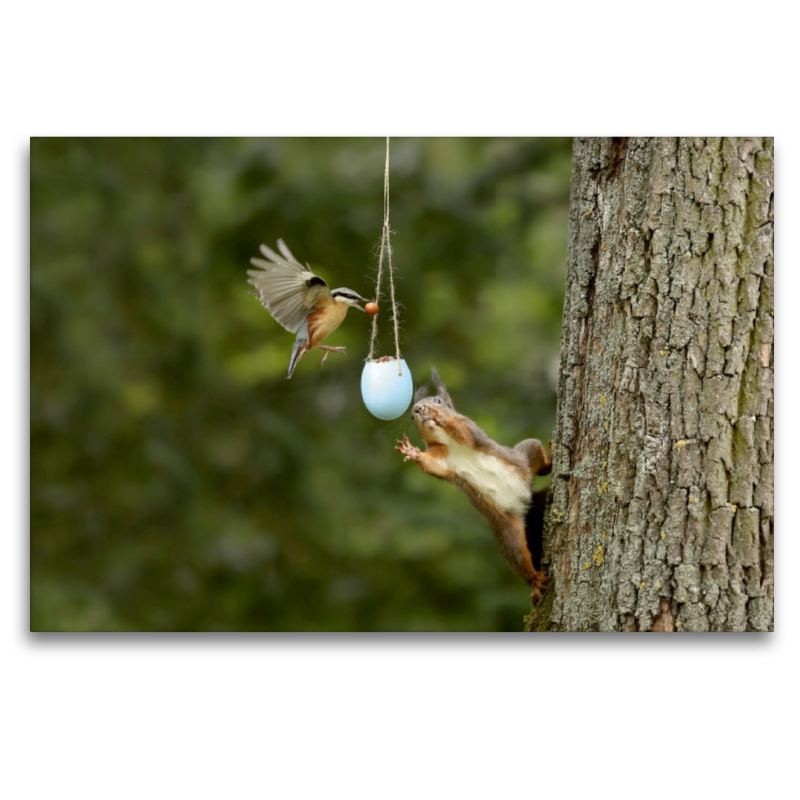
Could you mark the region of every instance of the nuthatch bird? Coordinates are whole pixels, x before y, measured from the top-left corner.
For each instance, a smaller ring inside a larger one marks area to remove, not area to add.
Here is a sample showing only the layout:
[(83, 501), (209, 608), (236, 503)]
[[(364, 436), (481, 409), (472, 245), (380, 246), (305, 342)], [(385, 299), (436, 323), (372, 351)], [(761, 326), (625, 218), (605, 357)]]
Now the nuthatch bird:
[(278, 323), (291, 332), (297, 334), (288, 369), (287, 379), (291, 377), (300, 358), (314, 346), (325, 351), (321, 364), (325, 362), (329, 352), (344, 352), (346, 347), (323, 346), (322, 342), (342, 324), (350, 306), (365, 311), (358, 303), (368, 301), (352, 290), (345, 288), (329, 289), (325, 281), (311, 271), (310, 267), (301, 265), (280, 238), (277, 243), (280, 255), (265, 245), (260, 245), (260, 251), (268, 260), (253, 257), (250, 262), (260, 269), (248, 270), (249, 281), (256, 289), (250, 293), (256, 295)]

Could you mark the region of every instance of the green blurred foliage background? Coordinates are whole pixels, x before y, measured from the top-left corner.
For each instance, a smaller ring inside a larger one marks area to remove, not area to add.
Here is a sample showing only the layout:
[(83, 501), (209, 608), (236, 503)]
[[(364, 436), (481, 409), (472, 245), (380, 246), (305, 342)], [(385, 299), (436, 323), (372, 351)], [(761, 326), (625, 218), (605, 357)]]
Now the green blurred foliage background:
[[(330, 283), (372, 295), (382, 226), (384, 139), (36, 139), (31, 141), (31, 629), (36, 630), (432, 631), (520, 630), (530, 605), (528, 588), (508, 570), (485, 523), (456, 489), (423, 474), (393, 449), (402, 434), (422, 443), (409, 414), (388, 424), (370, 416), (360, 400), (360, 375), (368, 349), (369, 317), (354, 310), (327, 343), (348, 347), (319, 367), (320, 351), (305, 356), (290, 382), (285, 373), (294, 337), (277, 324), (249, 291), (245, 272), (261, 241), (273, 246), (279, 236)], [(565, 270), (571, 146), (569, 139), (392, 139), (391, 222), (402, 321), (401, 348), (418, 386), (436, 364), (458, 407), (505, 445), (532, 435), (546, 441), (552, 432)], [(394, 352), (386, 303), (379, 318), (381, 355)]]

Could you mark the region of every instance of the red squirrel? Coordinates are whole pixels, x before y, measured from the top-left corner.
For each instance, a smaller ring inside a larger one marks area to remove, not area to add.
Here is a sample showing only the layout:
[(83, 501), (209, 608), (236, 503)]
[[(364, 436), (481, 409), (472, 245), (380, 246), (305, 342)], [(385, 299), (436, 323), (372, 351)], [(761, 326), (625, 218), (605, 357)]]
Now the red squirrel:
[(541, 600), (548, 577), (539, 571), (542, 552), (542, 528), (546, 489), (532, 493), (531, 482), (535, 476), (549, 474), (551, 470), (552, 441), (546, 450), (538, 439), (525, 439), (512, 448), (498, 444), (473, 421), (457, 412), (436, 368), (432, 367), (431, 374), (437, 393), (429, 397), (427, 387), (421, 387), (415, 394), (412, 417), (426, 445), (424, 453), (411, 444), (407, 436), (397, 442), (396, 448), (404, 457), (404, 461), (414, 460), (424, 472), (446, 480), (461, 490), (489, 525), (509, 566), (532, 587), (531, 596), (534, 601)]

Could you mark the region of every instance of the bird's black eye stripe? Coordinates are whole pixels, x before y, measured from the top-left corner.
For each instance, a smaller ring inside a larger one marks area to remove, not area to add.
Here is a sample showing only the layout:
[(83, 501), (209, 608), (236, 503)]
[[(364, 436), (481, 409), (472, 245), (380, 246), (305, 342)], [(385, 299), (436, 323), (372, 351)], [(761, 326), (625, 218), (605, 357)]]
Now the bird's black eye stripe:
[(343, 298), (349, 300), (353, 302), (359, 302), (364, 299), (354, 293), (339, 291), (333, 291), (333, 296), (337, 298)]
[(326, 285), (325, 281), (321, 278), (315, 275), (314, 277), (306, 281), (306, 285), (310, 288), (317, 285), (322, 285), (322, 286)]

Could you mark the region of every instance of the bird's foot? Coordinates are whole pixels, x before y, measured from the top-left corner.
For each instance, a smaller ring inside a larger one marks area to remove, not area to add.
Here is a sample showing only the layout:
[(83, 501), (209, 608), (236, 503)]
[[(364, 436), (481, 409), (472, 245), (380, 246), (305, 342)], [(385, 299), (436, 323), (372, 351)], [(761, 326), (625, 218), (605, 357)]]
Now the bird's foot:
[(329, 352), (345, 352), (347, 347), (341, 346), (334, 347), (330, 346), (318, 346), (321, 350), (325, 351), (321, 362), (321, 366), (324, 364)]

